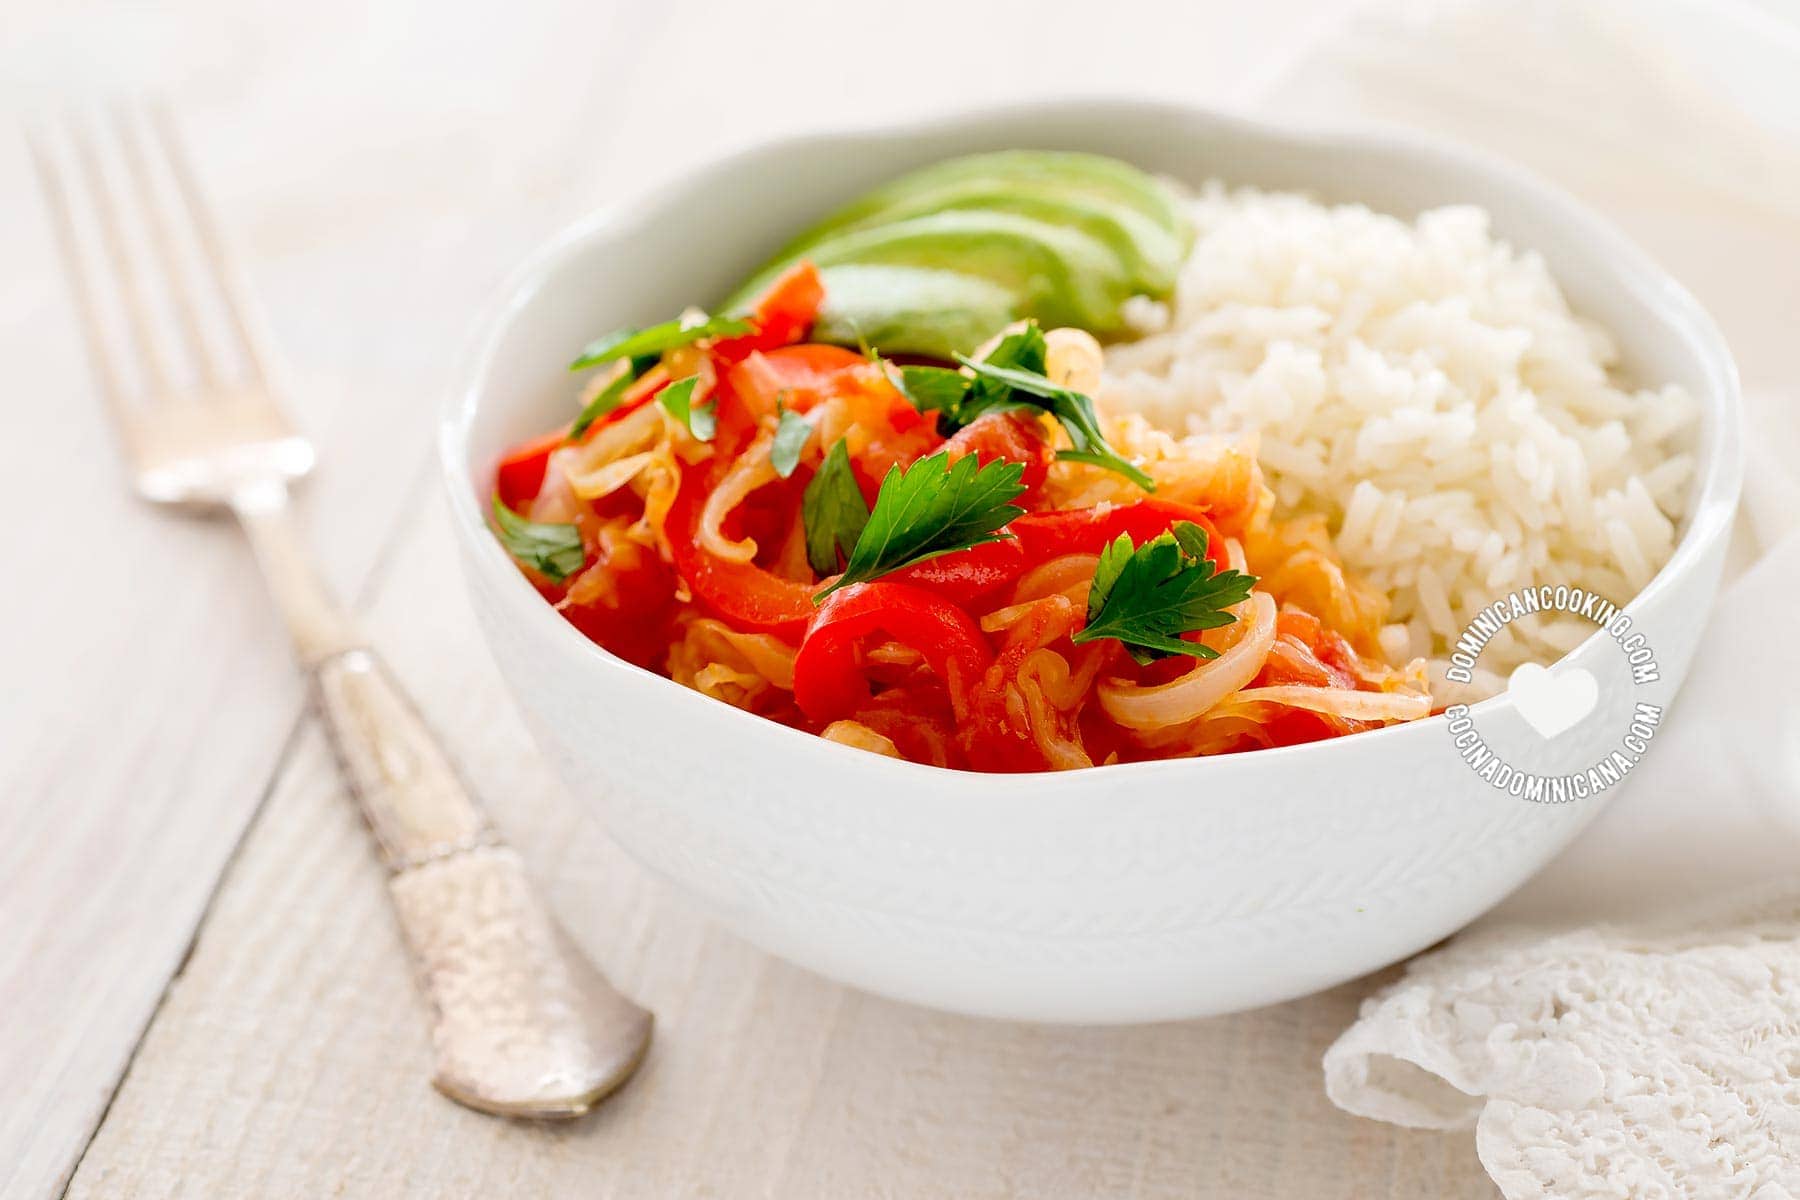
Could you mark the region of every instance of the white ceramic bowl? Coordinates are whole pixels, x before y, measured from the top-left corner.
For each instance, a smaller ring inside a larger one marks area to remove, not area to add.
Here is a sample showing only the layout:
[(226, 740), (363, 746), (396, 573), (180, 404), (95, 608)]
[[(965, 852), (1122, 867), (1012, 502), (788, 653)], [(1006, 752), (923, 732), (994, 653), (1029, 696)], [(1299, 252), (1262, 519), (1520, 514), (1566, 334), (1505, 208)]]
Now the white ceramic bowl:
[[(1638, 377), (1682, 383), (1704, 406), (1699, 478), (1677, 553), (1628, 609), (1657, 652), (1662, 678), (1633, 697), (1666, 702), (1685, 670), (1716, 588), (1740, 476), (1737, 382), (1727, 347), (1696, 302), (1613, 229), (1566, 197), (1495, 161), (1389, 134), (1294, 132), (1182, 107), (1087, 101), (988, 111), (906, 127), (808, 137), (759, 147), (708, 167), (626, 210), (605, 213), (560, 235), (522, 269), (480, 331), (443, 425), (442, 450), (468, 581), (489, 642), (536, 735), (573, 792), (598, 806), (613, 835), (632, 853), (758, 946), (830, 977), (893, 997), (973, 1014), (1073, 1022), (1137, 1022), (1221, 1013), (1311, 993), (1413, 954), (1478, 916), (1544, 864), (1596, 814), (1600, 799), (1552, 807), (1494, 791), (1457, 756), (1442, 717), (1328, 743), (1233, 756), (1011, 777), (944, 771), (858, 752), (742, 713), (608, 655), (567, 626), (523, 580), (484, 526), (482, 503), (502, 447), (569, 417), (571, 352), (599, 330), (652, 320), (723, 294), (786, 237), (858, 192), (918, 165), (967, 152), (1014, 147), (1079, 149), (1109, 154), (1179, 178), (1301, 189), (1403, 215), (1452, 201), (1486, 206), (1500, 235), (1543, 253), (1577, 308), (1613, 329)], [(1606, 701), (1555, 745), (1567, 769), (1594, 759), (1621, 734), (1622, 710)], [(1531, 737), (1508, 697), (1477, 708), (1481, 731), (1498, 747)], [(1620, 649), (1598, 634), (1564, 660), (1604, 675)]]

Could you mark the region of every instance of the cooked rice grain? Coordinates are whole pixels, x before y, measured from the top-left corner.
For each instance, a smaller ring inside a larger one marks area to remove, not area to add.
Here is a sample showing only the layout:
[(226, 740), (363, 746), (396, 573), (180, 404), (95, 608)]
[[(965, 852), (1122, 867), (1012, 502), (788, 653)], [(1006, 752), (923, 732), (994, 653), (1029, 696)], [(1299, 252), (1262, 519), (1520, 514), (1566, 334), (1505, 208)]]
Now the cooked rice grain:
[[(1191, 200), (1199, 238), (1170, 305), (1133, 301), (1127, 315), (1145, 336), (1108, 350), (1105, 400), (1171, 430), (1250, 435), (1282, 511), (1325, 513), (1346, 563), (1391, 597), (1389, 656), (1439, 659), (1478, 610), (1516, 589), (1544, 583), (1580, 586), (1622, 604), (1636, 594), (1670, 556), (1695, 469), (1690, 448), (1698, 409), (1678, 387), (1632, 390), (1618, 377), (1616, 348), (1606, 331), (1574, 314), (1541, 260), (1493, 238), (1485, 211), (1468, 205), (1433, 209), (1410, 223), (1356, 206), (1325, 207), (1301, 195), (1229, 190), (1214, 182)], [(1572, 618), (1540, 618), (1508, 626), (1481, 655), (1489, 691), (1522, 661), (1552, 661), (1592, 631)]]

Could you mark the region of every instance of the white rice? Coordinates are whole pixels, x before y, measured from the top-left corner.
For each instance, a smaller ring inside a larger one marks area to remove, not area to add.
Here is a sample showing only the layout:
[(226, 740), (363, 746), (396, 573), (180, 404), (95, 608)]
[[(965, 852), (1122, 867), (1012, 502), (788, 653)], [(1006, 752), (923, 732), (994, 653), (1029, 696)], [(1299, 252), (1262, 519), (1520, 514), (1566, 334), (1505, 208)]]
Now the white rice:
[[(1519, 588), (1544, 584), (1580, 586), (1623, 605), (1669, 558), (1690, 486), (1696, 405), (1676, 386), (1632, 391), (1618, 378), (1616, 349), (1605, 331), (1574, 314), (1540, 258), (1494, 239), (1485, 211), (1468, 205), (1436, 209), (1410, 223), (1357, 206), (1325, 207), (1301, 195), (1229, 190), (1214, 182), (1191, 200), (1198, 240), (1170, 305), (1135, 300), (1128, 316), (1146, 336), (1108, 351), (1105, 399), (1171, 430), (1252, 434), (1280, 514), (1325, 512), (1346, 563), (1393, 600), (1384, 644), (1393, 656), (1442, 659), (1475, 612)], [(1593, 631), (1580, 617), (1514, 622), (1489, 643), (1479, 659), (1490, 692), (1522, 661), (1552, 662)]]

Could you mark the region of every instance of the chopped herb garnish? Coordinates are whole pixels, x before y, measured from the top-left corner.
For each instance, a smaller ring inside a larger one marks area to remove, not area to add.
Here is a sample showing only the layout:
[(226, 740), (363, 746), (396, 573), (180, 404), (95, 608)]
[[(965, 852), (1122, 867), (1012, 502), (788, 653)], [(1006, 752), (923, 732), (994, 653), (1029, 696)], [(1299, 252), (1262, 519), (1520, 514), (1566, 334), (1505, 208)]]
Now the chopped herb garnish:
[(1067, 432), (1072, 448), (1057, 452), (1060, 459), (1087, 463), (1120, 473), (1147, 491), (1156, 490), (1152, 478), (1113, 450), (1100, 427), (1091, 397), (1054, 383), (1044, 373), (1048, 355), (1044, 334), (1034, 321), (1004, 336), (980, 362), (961, 355), (957, 359), (969, 372), (918, 365), (901, 368), (895, 383), (920, 412), (938, 412), (939, 430), (947, 436), (989, 413), (1025, 409), (1048, 413), (1057, 419)]
[(617, 330), (589, 343), (571, 365), (570, 370), (580, 370), (621, 358), (654, 355), (707, 338), (736, 335), (751, 332), (751, 323), (740, 318), (722, 317), (706, 317), (690, 323), (679, 318), (641, 329)]
[(586, 560), (586, 554), (577, 527), (572, 524), (533, 522), (512, 511), (496, 492), (492, 498), (492, 508), (501, 544), (515, 560), (537, 571), (554, 583), (559, 583), (582, 568)]
[(1040, 326), (1034, 321), (1029, 321), (1022, 327), (1003, 336), (982, 361), (998, 367), (1019, 369), (1042, 375), (1046, 369), (1048, 349), (1045, 336)]
[(704, 442), (711, 440), (716, 430), (716, 402), (709, 401), (697, 406), (692, 405), (692, 394), (698, 381), (698, 376), (690, 376), (670, 384), (659, 393), (658, 399), (664, 410), (681, 423), (695, 439)]
[(791, 476), (798, 465), (801, 454), (812, 432), (812, 425), (797, 413), (787, 408), (778, 400), (778, 423), (774, 434), (770, 452), (771, 462), (778, 477), (785, 479)]
[(816, 574), (823, 576), (833, 574), (839, 569), (840, 555), (847, 559), (852, 553), (870, 517), (870, 511), (853, 471), (846, 443), (840, 439), (827, 452), (819, 469), (802, 494), (802, 514), (808, 560)]
[(1234, 570), (1218, 571), (1207, 557), (1207, 533), (1194, 522), (1178, 522), (1171, 531), (1135, 547), (1125, 533), (1102, 551), (1090, 589), (1086, 625), (1071, 637), (1076, 644), (1110, 637), (1121, 641), (1140, 664), (1180, 653), (1208, 660), (1218, 653), (1198, 642), (1185, 640), (1180, 635), (1230, 625), (1237, 617), (1225, 610), (1247, 599), (1257, 579)]
[(906, 366), (898, 369), (898, 384), (910, 402), (921, 412), (936, 411), (954, 420), (971, 383), (969, 378), (956, 369), (927, 366)]
[(997, 460), (981, 466), (975, 455), (966, 455), (951, 465), (947, 452), (940, 452), (903, 469), (892, 467), (883, 480), (874, 506), (850, 554), (842, 577), (813, 597), (816, 603), (838, 587), (879, 577), (903, 566), (1012, 536), (998, 531), (1025, 511), (1011, 502), (1025, 490), (1021, 480), (1024, 464)]
[(1091, 464), (1122, 474), (1149, 492), (1155, 489), (1154, 480), (1111, 448), (1100, 428), (1092, 400), (1084, 394), (1054, 383), (1039, 372), (996, 365), (991, 361), (978, 362), (959, 355), (959, 361), (974, 371), (979, 382), (1002, 385), (1009, 390), (1004, 402), (1012, 402), (1022, 395), (1036, 398), (1036, 405), (1051, 413), (1063, 426), (1073, 445), (1072, 449), (1057, 452), (1059, 458)]
[[(896, 384), (920, 412), (939, 412), (939, 431), (947, 437), (987, 413), (1014, 408), (1045, 408), (1035, 396), (1023, 401), (1013, 396), (1010, 384), (947, 367), (909, 366), (900, 369)], [(1047, 345), (1041, 329), (1033, 321), (1001, 338), (982, 361), (993, 366), (1042, 374), (1047, 361)]]

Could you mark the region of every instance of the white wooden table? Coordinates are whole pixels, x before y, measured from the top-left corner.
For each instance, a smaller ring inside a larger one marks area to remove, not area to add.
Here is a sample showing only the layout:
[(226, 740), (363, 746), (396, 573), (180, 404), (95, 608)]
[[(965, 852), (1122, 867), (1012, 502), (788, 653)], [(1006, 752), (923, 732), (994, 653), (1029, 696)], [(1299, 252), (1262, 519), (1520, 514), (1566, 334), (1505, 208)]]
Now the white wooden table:
[(627, 861), (542, 765), (504, 696), (462, 599), (432, 461), (435, 412), (464, 328), (511, 263), (567, 219), (726, 148), (799, 127), (1055, 91), (1160, 91), (1211, 103), (1257, 102), (1351, 0), (1113, 3), (1099, 37), (1085, 5), (1051, 16), (1042, 4), (787, 5), (778, 32), (762, 6), (546, 4), (526, 10), (323, 0), (303, 6), (209, 2), (158, 13), (93, 4), (8, 6), (0, 65), (8, 105), (27, 118), (74, 98), (153, 88), (172, 98), (294, 371), (293, 408), (324, 454), (302, 506), (333, 582), (352, 597), (575, 934), (618, 984), (658, 1012), (657, 1043), (641, 1076), (594, 1117), (566, 1126), (526, 1126), (471, 1115), (428, 1088), (425, 1034), (369, 843), (338, 783), (244, 549), (226, 526), (175, 521), (132, 502), (121, 482), (21, 147), (0, 148), (0, 342), (10, 369), (0, 473), (5, 505), (0, 780), (0, 1196), (848, 1196), (1492, 1196), (1468, 1137), (1409, 1133), (1339, 1115), (1322, 1097), (1316, 1063), (1368, 984), (1245, 1016), (1144, 1029), (1072, 1030), (962, 1020), (845, 991), (760, 954), (713, 927)]

